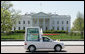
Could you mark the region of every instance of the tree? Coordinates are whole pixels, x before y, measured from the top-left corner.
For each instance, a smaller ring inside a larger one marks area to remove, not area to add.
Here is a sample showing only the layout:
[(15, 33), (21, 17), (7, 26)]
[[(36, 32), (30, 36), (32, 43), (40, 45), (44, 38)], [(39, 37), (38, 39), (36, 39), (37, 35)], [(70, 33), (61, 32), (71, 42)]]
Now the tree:
[(9, 12), (7, 11), (9, 10), (3, 10), (5, 9), (1, 8), (1, 31), (9, 31), (11, 29), (12, 23), (10, 23), (11, 21), (11, 16), (10, 18), (11, 13)]
[(80, 31), (82, 36), (81, 38), (83, 38), (84, 25), (84, 21), (83, 14), (82, 14), (79, 12), (78, 11), (77, 18), (76, 20), (75, 18), (75, 22), (74, 20), (72, 30), (75, 31)]
[(6, 32), (12, 31), (11, 30), (13, 25), (16, 24), (17, 20), (18, 22), (19, 16), (20, 16), (18, 11), (14, 11), (16, 10), (12, 9), (13, 5), (14, 4), (12, 4), (8, 1), (1, 1), (1, 32), (7, 31)]

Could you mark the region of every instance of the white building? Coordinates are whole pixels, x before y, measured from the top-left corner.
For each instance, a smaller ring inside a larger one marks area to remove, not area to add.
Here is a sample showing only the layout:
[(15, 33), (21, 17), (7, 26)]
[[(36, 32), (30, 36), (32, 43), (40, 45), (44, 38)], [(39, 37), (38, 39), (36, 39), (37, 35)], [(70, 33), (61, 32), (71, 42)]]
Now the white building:
[(36, 13), (26, 14), (21, 16), (19, 22), (15, 25), (13, 26), (12, 30), (23, 30), (27, 27), (32, 26), (39, 26), (39, 27), (43, 29), (41, 30), (66, 30), (64, 31), (68, 30), (69, 33), (70, 31), (70, 26), (71, 28), (70, 24), (71, 26), (70, 22), (71, 23), (70, 19), (72, 18), (68, 15), (63, 15), (53, 14), (49, 13), (51, 14), (47, 14), (42, 12), (38, 12), (40, 13)]

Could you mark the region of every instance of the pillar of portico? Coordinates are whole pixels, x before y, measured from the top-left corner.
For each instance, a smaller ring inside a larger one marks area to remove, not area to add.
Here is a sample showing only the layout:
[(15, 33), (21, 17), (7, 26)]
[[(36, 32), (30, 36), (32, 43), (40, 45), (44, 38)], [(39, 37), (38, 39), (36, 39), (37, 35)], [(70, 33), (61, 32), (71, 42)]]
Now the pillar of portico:
[(39, 26), (39, 18), (37, 18), (37, 26)]
[(30, 19), (30, 26), (33, 26), (33, 21), (34, 20)]
[(50, 20), (49, 24), (50, 22), (50, 31), (52, 28), (52, 24), (51, 23), (52, 19), (51, 21), (52, 18), (50, 18), (49, 22)]
[(62, 30), (62, 24), (60, 20), (59, 25), (59, 30)]
[(45, 30), (45, 18), (43, 18), (43, 30)]
[(34, 22), (32, 17), (32, 21), (31, 25), (34, 26)]
[(57, 30), (56, 19), (54, 21), (54, 26), (55, 24), (54, 29), (55, 30)]
[(49, 25), (48, 28), (50, 31), (50, 18), (47, 19), (49, 19), (48, 22)]

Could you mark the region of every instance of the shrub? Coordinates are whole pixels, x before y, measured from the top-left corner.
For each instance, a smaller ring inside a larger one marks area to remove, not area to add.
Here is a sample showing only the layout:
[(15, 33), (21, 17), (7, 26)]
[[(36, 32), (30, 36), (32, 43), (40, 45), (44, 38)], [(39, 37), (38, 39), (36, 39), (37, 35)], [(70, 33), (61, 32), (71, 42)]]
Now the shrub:
[(67, 33), (67, 31), (61, 30), (47, 30), (43, 31), (43, 33)]
[(67, 34), (71, 36), (73, 35), (73, 32), (71, 32), (69, 33)]
[(15, 30), (14, 33), (25, 33), (25, 30)]

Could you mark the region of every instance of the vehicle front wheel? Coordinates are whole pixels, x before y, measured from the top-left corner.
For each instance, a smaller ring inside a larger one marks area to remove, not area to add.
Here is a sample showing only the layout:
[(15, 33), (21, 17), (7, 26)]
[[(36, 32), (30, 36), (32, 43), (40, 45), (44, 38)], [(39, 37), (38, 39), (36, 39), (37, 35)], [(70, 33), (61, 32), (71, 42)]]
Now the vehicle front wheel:
[(34, 52), (36, 49), (36, 47), (34, 46), (29, 46), (29, 48), (28, 48), (30, 52)]
[(62, 46), (59, 45), (55, 46), (54, 50), (55, 48), (55, 51), (60, 52), (62, 48), (60, 47)]

